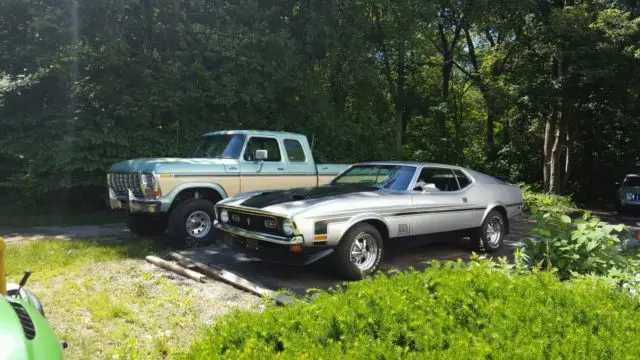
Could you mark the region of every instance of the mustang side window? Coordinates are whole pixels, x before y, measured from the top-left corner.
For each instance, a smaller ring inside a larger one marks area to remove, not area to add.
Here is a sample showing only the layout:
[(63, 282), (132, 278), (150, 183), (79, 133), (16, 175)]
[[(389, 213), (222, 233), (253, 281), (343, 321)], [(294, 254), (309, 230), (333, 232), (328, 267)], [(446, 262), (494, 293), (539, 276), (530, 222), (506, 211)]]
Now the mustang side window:
[(299, 141), (291, 139), (284, 139), (284, 145), (285, 149), (288, 160), (292, 162), (302, 162), (306, 161), (305, 153), (301, 144)]
[(456, 191), (460, 189), (458, 183), (452, 170), (439, 168), (423, 168), (417, 181), (415, 190), (422, 191)]
[(462, 171), (455, 169), (454, 172), (456, 176), (461, 189), (463, 189), (469, 185), (471, 181), (470, 180)]
[(267, 150), (267, 158), (263, 161), (276, 162), (281, 161), (281, 156), (279, 146), (277, 140), (273, 138), (252, 137), (247, 143), (243, 158), (247, 161), (253, 161), (255, 157), (256, 150)]

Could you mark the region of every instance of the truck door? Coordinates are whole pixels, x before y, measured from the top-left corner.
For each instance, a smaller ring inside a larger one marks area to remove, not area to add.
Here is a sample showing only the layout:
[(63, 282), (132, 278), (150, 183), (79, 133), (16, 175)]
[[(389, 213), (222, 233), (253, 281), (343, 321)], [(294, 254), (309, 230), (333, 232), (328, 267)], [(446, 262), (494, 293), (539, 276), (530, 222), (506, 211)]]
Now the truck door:
[[(288, 163), (284, 160), (283, 152), (277, 139), (273, 137), (261, 136), (251, 136), (247, 142), (242, 156), (240, 160), (240, 184), (241, 192), (277, 189), (288, 188), (287, 180), (289, 173)], [(256, 160), (256, 150), (267, 150), (267, 158), (263, 160)]]
[(283, 143), (285, 151), (285, 155), (289, 168), (288, 187), (290, 188), (316, 186), (317, 184), (316, 168), (311, 154), (307, 153), (309, 147), (307, 143), (306, 149), (299, 139), (284, 139)]

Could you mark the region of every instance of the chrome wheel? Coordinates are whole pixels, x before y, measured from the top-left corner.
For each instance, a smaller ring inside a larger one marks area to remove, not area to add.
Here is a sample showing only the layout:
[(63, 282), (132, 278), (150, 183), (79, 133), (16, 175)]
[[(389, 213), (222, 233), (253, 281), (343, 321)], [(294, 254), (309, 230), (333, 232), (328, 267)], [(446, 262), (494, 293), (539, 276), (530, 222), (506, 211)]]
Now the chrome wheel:
[(369, 271), (376, 263), (378, 255), (378, 247), (376, 241), (372, 235), (363, 232), (357, 235), (351, 246), (350, 253), (350, 260), (356, 267), (362, 271)]
[(212, 225), (212, 221), (210, 215), (203, 211), (195, 211), (189, 215), (186, 222), (186, 229), (189, 236), (199, 239), (204, 237), (210, 232)]
[(493, 247), (499, 246), (501, 237), (503, 230), (504, 226), (502, 217), (498, 216), (491, 217), (487, 223), (486, 233), (486, 239), (489, 244)]

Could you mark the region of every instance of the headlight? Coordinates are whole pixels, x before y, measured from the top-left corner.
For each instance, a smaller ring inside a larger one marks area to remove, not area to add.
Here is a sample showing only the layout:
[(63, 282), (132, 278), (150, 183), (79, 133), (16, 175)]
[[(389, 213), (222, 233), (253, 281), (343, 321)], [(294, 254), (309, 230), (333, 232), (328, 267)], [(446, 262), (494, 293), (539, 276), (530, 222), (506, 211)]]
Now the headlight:
[(228, 211), (226, 209), (222, 209), (220, 213), (220, 221), (224, 223), (228, 223), (229, 219)]
[(142, 173), (140, 177), (140, 183), (142, 192), (146, 195), (151, 196), (159, 196), (160, 192), (159, 185), (155, 174), (151, 173)]
[(634, 200), (635, 196), (634, 193), (629, 192), (629, 193), (626, 194), (626, 199), (629, 200)]
[(282, 229), (284, 233), (284, 234), (288, 236), (293, 234), (295, 230), (295, 229), (294, 225), (292, 221), (288, 219), (285, 219), (282, 225)]

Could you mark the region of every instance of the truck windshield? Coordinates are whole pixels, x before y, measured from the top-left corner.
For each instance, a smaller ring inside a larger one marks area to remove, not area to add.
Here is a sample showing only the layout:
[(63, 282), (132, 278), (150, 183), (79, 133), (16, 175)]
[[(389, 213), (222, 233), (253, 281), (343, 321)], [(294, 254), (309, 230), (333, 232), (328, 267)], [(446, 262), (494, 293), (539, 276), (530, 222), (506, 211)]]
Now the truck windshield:
[(640, 186), (640, 176), (630, 176), (625, 179), (623, 186), (627, 186), (632, 187)]
[(335, 185), (341, 185), (358, 183), (372, 186), (380, 188), (399, 190), (407, 190), (415, 172), (415, 167), (410, 166), (388, 165), (358, 165), (351, 168), (330, 182)]
[(241, 134), (221, 134), (219, 135), (212, 135), (204, 136), (197, 148), (194, 155), (195, 158), (214, 158), (233, 159), (237, 159), (239, 156), (245, 141), (245, 135)]

